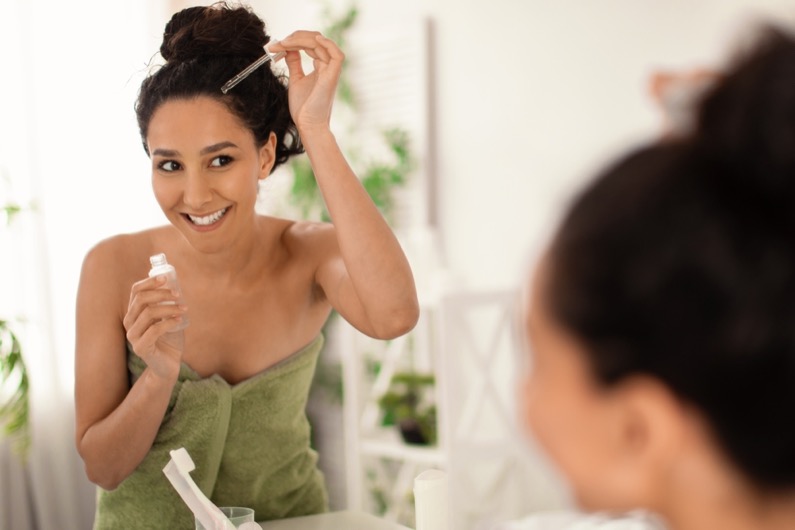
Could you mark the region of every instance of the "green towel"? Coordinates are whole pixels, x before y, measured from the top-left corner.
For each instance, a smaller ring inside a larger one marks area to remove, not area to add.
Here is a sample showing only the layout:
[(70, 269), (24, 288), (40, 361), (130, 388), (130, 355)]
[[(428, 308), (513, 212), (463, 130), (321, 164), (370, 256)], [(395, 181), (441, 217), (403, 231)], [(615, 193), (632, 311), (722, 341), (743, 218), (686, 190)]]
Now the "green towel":
[[(257, 521), (270, 520), (325, 512), (328, 508), (324, 477), (317, 467), (317, 454), (310, 446), (310, 428), (305, 409), (318, 356), (323, 344), (323, 336), (319, 335), (311, 344), (274, 366), (235, 385), (230, 385), (217, 374), (203, 379), (183, 363), (160, 429), (150, 451), (135, 471), (113, 491), (99, 489), (94, 529), (156, 530), (194, 529), (194, 517), (162, 471), (170, 459), (170, 451), (184, 446), (197, 466), (191, 475), (198, 486), (217, 506), (242, 506), (254, 508)], [(144, 370), (145, 364), (128, 346), (128, 365), (133, 385)]]

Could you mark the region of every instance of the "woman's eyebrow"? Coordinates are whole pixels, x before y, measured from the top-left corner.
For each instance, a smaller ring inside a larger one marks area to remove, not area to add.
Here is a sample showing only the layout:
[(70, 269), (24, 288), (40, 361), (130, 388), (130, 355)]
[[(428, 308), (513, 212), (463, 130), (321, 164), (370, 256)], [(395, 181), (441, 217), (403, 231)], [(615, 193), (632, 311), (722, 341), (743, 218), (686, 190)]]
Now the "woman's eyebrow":
[(159, 148), (152, 151), (152, 156), (174, 157), (179, 156), (179, 152), (175, 150)]
[(201, 155), (204, 155), (219, 151), (229, 147), (237, 147), (237, 145), (230, 141), (223, 141), (203, 148), (200, 152)]
[[(237, 148), (237, 145), (230, 141), (224, 141), (202, 148), (199, 155), (204, 155), (212, 153), (231, 147)], [(178, 150), (159, 148), (152, 151), (152, 156), (173, 157), (181, 156)]]

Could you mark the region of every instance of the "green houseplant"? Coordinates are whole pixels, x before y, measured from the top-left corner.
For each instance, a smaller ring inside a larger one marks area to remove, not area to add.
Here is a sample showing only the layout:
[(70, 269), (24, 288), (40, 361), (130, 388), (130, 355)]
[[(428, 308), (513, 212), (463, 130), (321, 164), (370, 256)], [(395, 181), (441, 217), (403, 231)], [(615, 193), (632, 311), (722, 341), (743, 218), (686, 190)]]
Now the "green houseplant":
[[(15, 451), (24, 457), (27, 453), (30, 443), (29, 420), (29, 385), (28, 372), (23, 358), (21, 344), (9, 321), (0, 319), (0, 424), (2, 436), (12, 440)], [(0, 209), (4, 215), (6, 227), (11, 224), (14, 217), (22, 211), (21, 206), (8, 200)]]
[(386, 427), (393, 426), (398, 428), (403, 439), (406, 443), (414, 445), (435, 445), (437, 440), (436, 406), (431, 397), (432, 391), (435, 384), (435, 377), (431, 374), (422, 374), (414, 372), (398, 372), (392, 376), (389, 390), (379, 398), (378, 402), (383, 414), (381, 424)]
[[(393, 192), (407, 183), (409, 175), (415, 167), (414, 158), (410, 149), (410, 134), (400, 127), (385, 127), (379, 134), (385, 148), (385, 156), (379, 159), (361, 160), (358, 146), (352, 144), (349, 138), (343, 135), (341, 143), (354, 168), (359, 176), (363, 186), (388, 222), (392, 223)], [(304, 155), (290, 159), (289, 168), (292, 174), (292, 184), (289, 195), (290, 203), (298, 209), (304, 218), (317, 219), (324, 221), (330, 220), (315, 179), (308, 157)], [(349, 30), (353, 28), (358, 18), (358, 10), (354, 4), (340, 15), (334, 15), (328, 7), (325, 10), (325, 25), (323, 33), (338, 44), (341, 48), (345, 50)], [(339, 81), (336, 96), (337, 103), (344, 108), (343, 115), (348, 117), (350, 128), (355, 128), (358, 114), (356, 94), (348, 75), (345, 61)]]
[(3, 427), (3, 435), (13, 440), (15, 450), (24, 457), (30, 444), (29, 423), (29, 383), (26, 365), (22, 356), (21, 344), (6, 320), (0, 320), (0, 398), (0, 423)]

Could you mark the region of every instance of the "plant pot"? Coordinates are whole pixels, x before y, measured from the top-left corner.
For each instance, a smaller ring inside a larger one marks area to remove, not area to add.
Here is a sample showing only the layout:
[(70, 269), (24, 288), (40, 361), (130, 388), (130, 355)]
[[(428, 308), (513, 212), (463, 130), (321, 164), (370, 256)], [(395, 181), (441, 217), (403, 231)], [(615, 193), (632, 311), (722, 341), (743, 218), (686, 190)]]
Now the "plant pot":
[(406, 418), (399, 421), (398, 428), (405, 443), (412, 445), (428, 445), (428, 441), (422, 432), (419, 422), (412, 418)]

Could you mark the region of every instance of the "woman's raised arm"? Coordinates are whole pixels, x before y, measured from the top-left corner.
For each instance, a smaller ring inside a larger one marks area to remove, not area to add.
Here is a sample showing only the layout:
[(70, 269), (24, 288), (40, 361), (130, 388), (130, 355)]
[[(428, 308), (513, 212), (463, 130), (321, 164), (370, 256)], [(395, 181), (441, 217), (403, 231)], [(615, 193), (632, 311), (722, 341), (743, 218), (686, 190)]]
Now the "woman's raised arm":
[[(291, 113), (296, 124), (333, 223), (322, 249), (321, 261), (315, 277), (331, 304), (344, 317), (362, 332), (377, 338), (393, 338), (411, 330), (419, 317), (419, 309), (415, 285), (410, 265), (397, 239), (344, 157), (330, 128), (331, 109), (344, 58), (344, 54), (333, 41), (316, 32), (298, 31), (269, 47), (271, 52), (285, 51), (289, 75), (289, 99)], [(301, 66), (300, 50), (313, 58), (313, 71), (307, 75)]]

